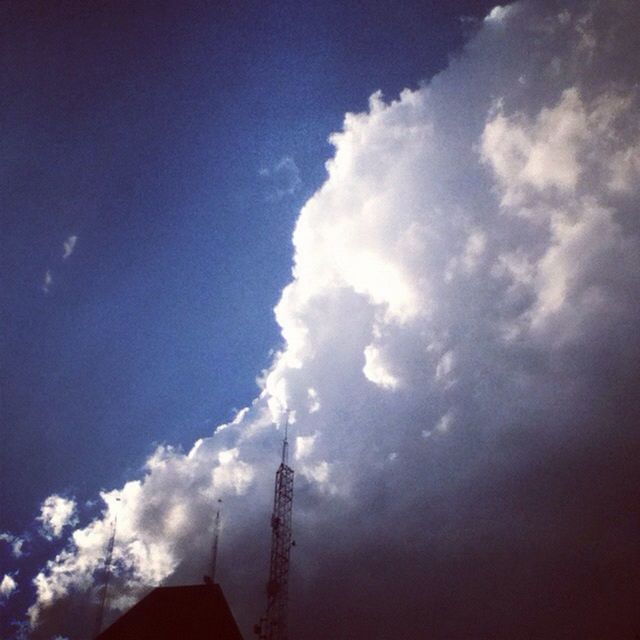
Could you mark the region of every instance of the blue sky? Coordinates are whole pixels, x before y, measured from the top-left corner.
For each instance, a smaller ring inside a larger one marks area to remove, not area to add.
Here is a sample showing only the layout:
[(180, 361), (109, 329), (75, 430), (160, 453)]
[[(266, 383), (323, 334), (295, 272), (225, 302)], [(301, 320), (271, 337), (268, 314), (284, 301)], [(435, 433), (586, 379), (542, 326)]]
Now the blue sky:
[[(166, 442), (187, 447), (256, 397), (255, 377), (270, 363), (270, 350), (281, 345), (272, 310), (291, 272), (291, 232), (299, 208), (325, 178), (324, 163), (332, 153), (326, 136), (340, 128), (345, 112), (365, 110), (369, 95), (379, 88), (389, 98), (440, 71), (474, 26), (463, 18), (484, 16), (491, 2), (446, 2), (358, 3), (247, 2), (243, 3), (160, 2), (45, 5), (33, 2), (3, 3), (1, 187), (3, 337), (1, 342), (2, 432), (0, 479), (1, 529), (36, 536), (33, 520), (43, 499), (51, 493), (75, 495), (82, 502), (134, 475), (155, 443)], [(65, 240), (78, 236), (71, 255), (63, 259)], [(34, 542), (34, 566), (42, 559)], [(43, 290), (47, 271), (52, 282)]]

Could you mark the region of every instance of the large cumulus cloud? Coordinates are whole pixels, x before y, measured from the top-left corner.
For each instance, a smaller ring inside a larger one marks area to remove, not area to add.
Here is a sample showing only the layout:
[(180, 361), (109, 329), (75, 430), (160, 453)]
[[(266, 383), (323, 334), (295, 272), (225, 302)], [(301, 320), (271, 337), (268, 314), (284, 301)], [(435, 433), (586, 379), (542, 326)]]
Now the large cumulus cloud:
[(93, 584), (117, 513), (118, 525), (111, 606), (126, 607), (152, 584), (197, 580), (206, 571), (216, 499), (225, 500), (225, 527), (219, 577), (245, 629), (260, 613), (267, 560), (269, 502), (283, 411), (290, 411), (296, 482), (292, 627), (298, 638), (411, 637), (612, 637), (638, 630), (633, 593), (640, 589), (638, 566), (638, 382), (640, 276), (638, 206), (640, 155), (637, 60), (640, 11), (633, 1), (522, 2), (492, 11), (450, 68), (420, 88), (389, 102), (374, 93), (367, 113), (346, 115), (342, 131), (331, 136), (336, 155), (327, 163), (327, 180), (302, 208), (295, 228), (293, 276), (274, 311), (284, 338), (253, 404), (185, 453), (162, 446), (147, 463), (144, 476), (105, 494), (103, 517), (74, 530), (67, 546), (36, 578), (37, 599), (30, 611), (35, 637), (58, 633), (81, 638), (77, 620), (90, 615), (96, 596)]

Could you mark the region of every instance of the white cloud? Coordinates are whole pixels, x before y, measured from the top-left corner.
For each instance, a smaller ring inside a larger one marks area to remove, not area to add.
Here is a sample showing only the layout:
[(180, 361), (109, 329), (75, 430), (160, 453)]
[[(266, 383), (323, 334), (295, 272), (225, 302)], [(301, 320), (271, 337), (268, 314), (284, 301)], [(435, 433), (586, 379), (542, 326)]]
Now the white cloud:
[(435, 427), (436, 430), (445, 433), (449, 431), (453, 423), (453, 416), (452, 412), (448, 412), (442, 416), (438, 421)]
[[(568, 194), (575, 191), (581, 178), (591, 178), (590, 169), (606, 161), (605, 167), (613, 167), (609, 185), (615, 189), (624, 189), (628, 181), (627, 173), (639, 171), (633, 160), (639, 141), (637, 136), (629, 142), (616, 138), (619, 134), (615, 128), (616, 120), (632, 107), (632, 94), (620, 95), (604, 92), (594, 98), (590, 104), (585, 104), (576, 86), (564, 90), (557, 104), (542, 109), (533, 121), (520, 111), (505, 117), (501, 107), (486, 125), (482, 138), (482, 157), (492, 166), (500, 181), (502, 192), (502, 205), (522, 205), (529, 194), (552, 189)], [(611, 148), (611, 143), (615, 144), (616, 149)]]
[(67, 498), (54, 494), (45, 499), (41, 506), (41, 512), (38, 518), (42, 525), (41, 529), (44, 536), (50, 539), (58, 538), (62, 535), (63, 529), (67, 526), (75, 526), (78, 521), (76, 513), (76, 503), (73, 499)]
[(312, 452), (316, 439), (317, 435), (314, 434), (309, 436), (297, 436), (295, 442), (295, 455), (294, 453), (295, 460), (301, 460), (309, 456)]
[[(354, 602), (353, 588), (336, 589), (335, 576), (347, 557), (355, 584), (367, 580), (368, 557), (389, 548), (390, 566), (398, 566), (409, 540), (414, 541), (405, 573), (428, 565), (429, 553), (472, 553), (476, 533), (488, 549), (507, 549), (520, 541), (537, 547), (553, 529), (545, 509), (527, 511), (526, 526), (520, 527), (520, 501), (513, 512), (502, 502), (485, 505), (487, 516), (479, 519), (474, 499), (484, 485), (489, 496), (501, 495), (505, 473), (542, 483), (537, 470), (564, 463), (569, 438), (604, 441), (614, 426), (593, 418), (605, 403), (634, 407), (640, 290), (637, 159), (639, 152), (637, 74), (632, 44), (640, 12), (632, 3), (566, 2), (567, 11), (530, 3), (493, 11), (462, 55), (428, 85), (387, 102), (376, 92), (366, 113), (346, 115), (342, 131), (330, 137), (336, 153), (327, 163), (328, 179), (303, 207), (295, 226), (293, 276), (275, 309), (284, 344), (260, 379), (261, 391), (250, 407), (185, 452), (161, 446), (148, 461), (143, 476), (101, 496), (106, 504), (102, 516), (72, 532), (68, 547), (46, 565), (36, 579), (37, 598), (30, 615), (50, 635), (56, 630), (47, 626), (77, 593), (90, 588), (118, 511), (114, 597), (137, 594), (151, 584), (199, 576), (208, 556), (215, 501), (224, 497), (229, 533), (224, 544), (234, 570), (257, 592), (264, 579), (253, 560), (268, 543), (268, 515), (282, 432), (273, 428), (286, 408), (294, 413), (297, 539), (306, 536), (305, 556), (296, 557), (300, 580), (314, 585), (312, 599), (299, 592), (305, 612), (327, 599), (331, 608)], [(400, 594), (427, 589), (425, 570), (404, 582), (399, 573), (384, 575), (385, 595), (392, 579)], [(412, 619), (419, 620), (424, 607), (411, 607)], [(458, 637), (449, 627), (433, 637)], [(551, 499), (550, 518), (563, 517)], [(492, 518), (492, 507), (505, 516), (500, 523)], [(461, 607), (473, 600), (461, 589)], [(416, 637), (415, 626), (398, 636)]]
[(551, 108), (543, 108), (534, 122), (528, 122), (525, 116), (518, 114), (507, 117), (500, 111), (488, 122), (483, 133), (482, 144), (483, 157), (491, 164), (501, 181), (504, 190), (503, 204), (519, 204), (524, 197), (523, 192), (526, 188), (544, 189), (554, 187), (562, 191), (573, 191), (577, 184), (581, 167), (577, 157), (579, 151), (589, 133), (588, 120), (577, 89), (572, 87), (564, 92), (559, 103)]
[(302, 465), (299, 470), (303, 477), (309, 481), (316, 483), (322, 486), (326, 485), (331, 492), (334, 488), (327, 484), (330, 477), (330, 464), (326, 461), (322, 461), (318, 463), (310, 465), (306, 464)]
[(25, 539), (19, 536), (16, 536), (7, 532), (0, 532), (0, 541), (4, 541), (10, 545), (12, 553), (15, 558), (20, 558), (24, 554), (23, 547)]
[(13, 576), (9, 574), (5, 574), (0, 582), (0, 604), (4, 600), (6, 601), (16, 590), (18, 586)]
[(496, 5), (485, 18), (485, 22), (492, 23), (500, 23), (504, 22), (507, 17), (512, 9), (510, 6), (506, 6)]
[(50, 293), (50, 288), (52, 284), (53, 280), (52, 274), (50, 270), (46, 270), (42, 286), (42, 291), (46, 294)]
[(321, 409), (321, 403), (317, 392), (314, 388), (309, 388), (307, 394), (308, 392), (308, 399), (309, 403), (308, 405), (309, 409), (309, 413), (315, 413)]
[(264, 168), (260, 169), (259, 174), (269, 185), (269, 199), (274, 200), (279, 200), (285, 197), (294, 195), (302, 185), (299, 168), (291, 156), (283, 156), (276, 164), (269, 168)]
[(364, 353), (365, 363), (362, 370), (367, 379), (383, 388), (390, 389), (396, 389), (399, 385), (400, 381), (386, 369), (380, 351), (374, 344), (365, 346)]
[(435, 371), (435, 380), (447, 387), (451, 386), (455, 381), (453, 374), (455, 362), (455, 356), (453, 351), (449, 350), (444, 353), (440, 358), (437, 363)]
[(250, 465), (240, 460), (239, 457), (240, 453), (238, 448), (224, 450), (219, 452), (218, 457), (219, 465), (213, 470), (213, 486), (217, 491), (225, 492), (231, 489), (239, 494), (246, 493), (254, 478), (254, 473)]
[(78, 240), (78, 236), (74, 235), (70, 235), (65, 241), (63, 245), (63, 261), (70, 257), (74, 250)]

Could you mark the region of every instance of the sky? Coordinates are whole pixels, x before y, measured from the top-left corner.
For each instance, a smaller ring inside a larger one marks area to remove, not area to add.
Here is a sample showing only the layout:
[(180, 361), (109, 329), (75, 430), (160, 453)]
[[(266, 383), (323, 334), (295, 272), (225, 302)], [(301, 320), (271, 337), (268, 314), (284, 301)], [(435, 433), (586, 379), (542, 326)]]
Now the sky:
[(640, 591), (638, 382), (640, 273), (638, 75), (640, 11), (631, 0), (531, 0), (498, 7), (479, 2), (376, 4), (300, 3), (138, 3), (134, 6), (3, 3), (1, 220), (3, 237), (2, 441), (0, 472), (0, 608), (2, 637), (85, 638), (95, 616), (97, 580), (116, 513), (118, 517), (109, 621), (156, 584), (198, 583), (206, 569), (217, 499), (225, 500), (218, 577), (247, 638), (265, 603), (269, 511), (283, 415), (289, 412), (296, 487), (290, 613), (292, 636), (300, 638), (514, 638), (633, 637), (640, 629), (636, 606)]

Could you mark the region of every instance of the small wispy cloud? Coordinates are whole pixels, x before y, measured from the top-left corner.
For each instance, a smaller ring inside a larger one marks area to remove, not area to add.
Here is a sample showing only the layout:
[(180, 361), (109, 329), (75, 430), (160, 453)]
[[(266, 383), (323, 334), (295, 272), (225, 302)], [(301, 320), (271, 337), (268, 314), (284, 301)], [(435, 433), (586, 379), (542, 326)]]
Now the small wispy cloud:
[(47, 269), (46, 274), (45, 272), (44, 280), (42, 285), (42, 289), (45, 294), (47, 294), (50, 292), (50, 288), (53, 281), (51, 270)]
[(285, 197), (293, 195), (301, 186), (302, 182), (299, 169), (292, 157), (285, 156), (270, 168), (261, 168), (258, 173), (262, 178), (268, 181), (270, 190), (268, 196), (269, 200), (278, 200)]
[(63, 245), (63, 261), (70, 257), (74, 250), (79, 236), (74, 235), (70, 235), (65, 241)]
[[(76, 235), (70, 235), (63, 243), (63, 248), (62, 261), (66, 260), (71, 256), (75, 249), (79, 237)], [(41, 288), (45, 294), (49, 294), (50, 292), (53, 281), (53, 275), (51, 269), (47, 269), (44, 278)]]
[(20, 558), (24, 554), (23, 547), (25, 539), (7, 532), (0, 532), (0, 541), (3, 541), (10, 545), (12, 553), (15, 558)]

